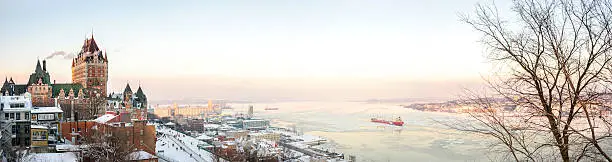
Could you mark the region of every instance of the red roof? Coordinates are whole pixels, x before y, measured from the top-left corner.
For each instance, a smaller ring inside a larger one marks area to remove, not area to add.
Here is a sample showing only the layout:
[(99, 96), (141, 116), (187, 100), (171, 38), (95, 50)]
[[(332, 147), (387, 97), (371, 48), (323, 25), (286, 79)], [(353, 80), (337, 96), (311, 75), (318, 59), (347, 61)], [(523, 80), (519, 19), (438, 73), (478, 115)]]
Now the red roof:
[(86, 52), (90, 52), (92, 53), (96, 51), (99, 51), (99, 49), (93, 37), (93, 35), (90, 39), (86, 39), (82, 48), (82, 52), (84, 53)]

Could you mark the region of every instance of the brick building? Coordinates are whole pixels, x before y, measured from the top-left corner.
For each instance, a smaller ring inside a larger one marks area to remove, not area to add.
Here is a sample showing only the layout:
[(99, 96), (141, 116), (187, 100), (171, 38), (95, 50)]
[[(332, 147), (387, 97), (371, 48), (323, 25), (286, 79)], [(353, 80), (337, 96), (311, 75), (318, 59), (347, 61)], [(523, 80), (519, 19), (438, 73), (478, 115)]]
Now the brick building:
[(89, 89), (93, 89), (93, 91), (90, 91), (88, 95), (99, 94), (106, 97), (108, 74), (108, 59), (106, 53), (101, 51), (96, 43), (92, 34), (91, 39), (86, 39), (83, 46), (81, 50), (78, 54), (73, 60), (72, 65), (72, 82), (78, 84), (83, 85), (83, 88)]
[(82, 138), (86, 138), (92, 135), (96, 131), (106, 134), (111, 134), (125, 140), (127, 144), (132, 145), (138, 150), (144, 151), (154, 155), (155, 154), (156, 140), (157, 142), (155, 127), (154, 125), (147, 125), (147, 122), (143, 120), (131, 120), (128, 113), (117, 114), (113, 112), (107, 112), (107, 114), (101, 116), (94, 120), (74, 122), (67, 122), (61, 123), (61, 130), (64, 138), (74, 142), (76, 144), (80, 144), (79, 142)]

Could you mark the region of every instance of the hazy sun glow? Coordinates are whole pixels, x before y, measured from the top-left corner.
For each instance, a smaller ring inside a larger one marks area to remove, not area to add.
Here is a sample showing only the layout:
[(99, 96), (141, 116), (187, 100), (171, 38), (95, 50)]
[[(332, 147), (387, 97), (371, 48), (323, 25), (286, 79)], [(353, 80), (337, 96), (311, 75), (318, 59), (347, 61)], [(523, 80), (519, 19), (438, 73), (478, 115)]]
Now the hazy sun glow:
[[(479, 37), (469, 26), (459, 22), (458, 13), (472, 12), (475, 1), (391, 1), (387, 2), (351, 0), (341, 1), (316, 0), (312, 1), (221, 2), (195, 1), (180, 4), (167, 1), (127, 2), (122, 1), (82, 2), (77, 1), (68, 3), (5, 1), (0, 2), (0, 68), (0, 73), (23, 83), (34, 69), (37, 58), (43, 59), (55, 51), (77, 52), (83, 41), (92, 31), (100, 47), (107, 50), (109, 61), (109, 86), (111, 91), (121, 91), (127, 81), (131, 84), (141, 84), (152, 100), (170, 100), (190, 95), (213, 98), (248, 99), (302, 98), (307, 99), (357, 99), (387, 97), (397, 98), (420, 97), (445, 97), (456, 95), (463, 86), (474, 86), (489, 67), (483, 58), (482, 47), (478, 41)], [(47, 61), (52, 79), (61, 82), (70, 82), (70, 60), (56, 57)], [(322, 91), (331, 92), (321, 96)]]

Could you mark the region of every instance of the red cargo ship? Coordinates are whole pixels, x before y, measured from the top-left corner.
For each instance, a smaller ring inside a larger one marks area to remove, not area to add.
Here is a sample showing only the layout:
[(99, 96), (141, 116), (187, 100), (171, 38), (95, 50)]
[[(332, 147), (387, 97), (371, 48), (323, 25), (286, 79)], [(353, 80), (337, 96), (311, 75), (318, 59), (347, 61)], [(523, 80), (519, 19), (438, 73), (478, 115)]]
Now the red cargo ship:
[(371, 122), (387, 124), (391, 125), (402, 126), (404, 125), (404, 123), (399, 116), (398, 118), (395, 119), (397, 120), (392, 121), (382, 120), (384, 119), (371, 118)]

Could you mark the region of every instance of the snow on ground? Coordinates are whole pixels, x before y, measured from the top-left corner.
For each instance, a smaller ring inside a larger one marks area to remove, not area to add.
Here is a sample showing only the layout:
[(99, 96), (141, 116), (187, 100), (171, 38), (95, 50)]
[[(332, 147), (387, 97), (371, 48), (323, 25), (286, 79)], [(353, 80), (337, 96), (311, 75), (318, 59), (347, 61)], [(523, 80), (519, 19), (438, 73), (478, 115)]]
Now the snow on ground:
[(189, 155), (190, 154), (185, 151), (184, 151), (180, 148), (179, 144), (176, 143), (168, 137), (160, 136), (156, 144), (156, 152), (158, 156), (162, 159), (173, 162), (197, 162), (197, 160)]
[(70, 152), (65, 152), (67, 153), (45, 153), (33, 154), (29, 155), (23, 159), (21, 159), (25, 162), (78, 162), (78, 158), (77, 157), (74, 153)]
[(133, 152), (128, 155), (130, 159), (131, 160), (135, 160), (133, 161), (140, 160), (146, 160), (154, 158), (156, 158), (155, 156), (148, 153), (149, 152), (141, 151), (135, 151), (137, 152)]
[[(213, 161), (213, 156), (209, 151), (203, 150), (198, 149), (197, 145), (206, 143), (194, 138), (173, 130), (168, 128), (159, 128), (155, 130), (163, 134), (160, 136), (158, 136), (156, 151), (159, 156), (164, 159), (178, 161), (183, 162), (198, 161), (196, 162), (205, 161), (209, 162)], [(163, 152), (159, 151), (163, 150)]]

